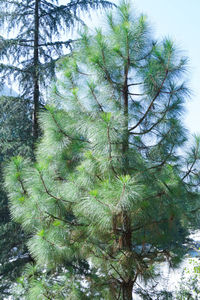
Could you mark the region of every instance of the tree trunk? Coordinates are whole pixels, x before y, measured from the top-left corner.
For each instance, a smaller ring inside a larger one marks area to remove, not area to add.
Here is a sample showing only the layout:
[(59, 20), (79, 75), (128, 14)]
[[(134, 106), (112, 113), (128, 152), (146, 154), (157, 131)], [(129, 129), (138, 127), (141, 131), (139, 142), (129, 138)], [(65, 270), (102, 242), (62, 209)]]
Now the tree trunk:
[[(122, 148), (123, 156), (123, 162), (124, 174), (127, 174), (129, 171), (129, 161), (128, 157), (129, 141), (128, 120), (128, 116), (129, 112), (128, 107), (128, 74), (130, 61), (129, 60), (129, 54), (128, 57), (127, 63), (124, 68), (124, 79), (123, 92), (124, 116), (125, 120), (124, 129), (125, 130), (124, 135)], [(131, 232), (131, 222), (129, 213), (125, 210), (122, 212), (121, 221), (123, 230), (122, 237), (122, 248), (127, 250), (132, 251), (131, 238), (132, 233)]]
[(122, 249), (123, 249), (127, 250), (131, 252), (132, 250), (132, 244), (131, 237), (132, 239), (131, 224), (131, 220), (130, 216), (128, 212), (124, 210), (122, 213), (122, 221), (123, 227), (122, 240)]
[[(129, 109), (128, 108), (128, 74), (130, 61), (129, 60), (129, 54), (127, 64), (124, 69), (124, 82), (123, 91), (124, 109), (125, 125), (124, 123), (125, 130), (123, 144), (122, 148), (124, 160), (123, 165), (124, 163), (124, 174), (127, 174), (129, 171), (129, 161), (128, 157), (129, 141), (128, 120)], [(122, 249), (128, 251), (130, 254), (132, 251), (132, 243), (131, 220), (128, 211), (124, 210), (122, 213), (121, 220), (123, 232), (121, 237), (122, 239)], [(129, 277), (128, 281), (122, 283), (121, 287), (122, 293), (122, 299), (125, 300), (132, 300), (133, 280)]]
[(122, 299), (125, 300), (132, 300), (133, 285), (133, 281), (132, 280), (128, 282), (126, 283), (127, 282), (123, 282), (122, 287)]
[(35, 0), (34, 19), (34, 59), (33, 78), (34, 85), (33, 98), (33, 136), (35, 140), (38, 138), (38, 132), (39, 128), (38, 123), (39, 100), (39, 69), (38, 71), (39, 63), (39, 4), (40, 0)]
[(124, 77), (125, 75), (123, 90), (123, 97), (124, 119), (125, 117), (124, 130), (125, 130), (124, 135), (123, 141), (122, 148), (123, 157), (124, 173), (127, 174), (129, 165), (128, 156), (129, 137), (128, 126), (128, 88), (127, 79), (128, 81), (128, 65), (126, 65), (124, 71)]

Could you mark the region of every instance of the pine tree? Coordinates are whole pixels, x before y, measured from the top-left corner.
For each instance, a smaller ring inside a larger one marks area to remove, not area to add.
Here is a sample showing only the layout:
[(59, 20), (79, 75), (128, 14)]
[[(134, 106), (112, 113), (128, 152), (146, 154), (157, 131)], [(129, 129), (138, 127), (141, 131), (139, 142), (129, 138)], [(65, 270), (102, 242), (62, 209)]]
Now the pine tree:
[[(82, 20), (79, 17), (81, 11), (85, 12), (90, 8), (95, 9), (101, 7), (107, 7), (111, 5), (108, 1), (100, 0), (88, 0), (80, 1), (72, 0), (67, 3), (62, 5), (61, 1), (55, 0), (16, 0), (18, 1), (0, 0), (0, 7), (1, 12), (0, 16), (2, 33), (0, 39), (0, 57), (1, 61), (0, 68), (1, 77), (4, 79), (17, 80), (21, 90), (21, 95), (25, 98), (31, 100), (33, 108), (33, 135), (36, 140), (39, 132), (37, 115), (40, 107), (44, 102), (43, 92), (45, 87), (47, 87), (50, 79), (54, 78), (55, 72), (55, 63), (59, 57), (65, 53), (67, 48), (71, 45), (72, 40), (68, 38), (70, 28)], [(5, 27), (8, 34), (4, 36)], [(10, 38), (10, 31), (14, 37)]]
[[(107, 18), (107, 30), (98, 29), (92, 33), (86, 28), (70, 54), (59, 62), (61, 79), (55, 85), (51, 99), (40, 119), (43, 136), (36, 153), (37, 163), (31, 166), (29, 161), (20, 157), (15, 157), (6, 169), (6, 185), (9, 192), (12, 215), (32, 236), (28, 243), (29, 249), (39, 266), (44, 266), (51, 269), (62, 267), (64, 262), (84, 259), (90, 264), (91, 272), (94, 276), (84, 277), (88, 291), (84, 296), (89, 299), (132, 299), (132, 292), (140, 279), (149, 284), (158, 272), (157, 266), (163, 261), (167, 261), (174, 267), (179, 263), (186, 250), (183, 246), (186, 242), (191, 228), (196, 228), (198, 222), (200, 139), (195, 137), (194, 146), (188, 147), (188, 134), (182, 123), (185, 99), (189, 96), (189, 91), (184, 81), (187, 59), (180, 56), (173, 42), (168, 39), (158, 42), (153, 41), (145, 16), (132, 16), (130, 4), (122, 3), (115, 14), (111, 13)], [(90, 292), (96, 288), (97, 294), (90, 297)]]

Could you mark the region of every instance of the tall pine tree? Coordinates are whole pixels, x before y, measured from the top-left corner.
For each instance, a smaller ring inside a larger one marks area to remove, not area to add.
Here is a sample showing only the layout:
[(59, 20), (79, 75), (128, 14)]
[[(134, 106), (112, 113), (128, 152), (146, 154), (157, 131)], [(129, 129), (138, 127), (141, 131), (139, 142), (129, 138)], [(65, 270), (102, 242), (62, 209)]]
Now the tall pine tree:
[[(105, 32), (97, 30), (92, 34), (86, 29), (74, 47), (72, 54), (60, 61), (61, 80), (55, 85), (52, 99), (45, 112), (41, 114), (40, 121), (44, 134), (36, 152), (37, 164), (30, 166), (30, 162), (19, 157), (13, 159), (6, 170), (6, 184), (11, 202), (11, 214), (32, 236), (28, 244), (31, 253), (39, 265), (54, 269), (62, 266), (64, 261), (84, 259), (90, 263), (92, 276), (83, 276), (86, 299), (132, 299), (132, 293), (140, 278), (149, 284), (156, 275), (157, 267), (161, 261), (167, 261), (175, 267), (185, 253), (184, 245), (189, 234), (189, 229), (198, 226), (199, 194), (198, 190), (199, 180), (200, 140), (197, 136), (191, 150), (187, 149), (187, 132), (182, 123), (184, 104), (189, 92), (181, 77), (184, 73), (187, 60), (179, 55), (173, 42), (168, 39), (155, 43), (151, 36), (144, 16), (137, 17), (132, 15), (130, 4), (122, 3), (115, 14), (107, 15), (108, 26)], [(44, 297), (43, 288), (38, 284), (37, 288)], [(89, 294), (95, 288), (96, 294)], [(184, 145), (188, 151), (184, 155)]]

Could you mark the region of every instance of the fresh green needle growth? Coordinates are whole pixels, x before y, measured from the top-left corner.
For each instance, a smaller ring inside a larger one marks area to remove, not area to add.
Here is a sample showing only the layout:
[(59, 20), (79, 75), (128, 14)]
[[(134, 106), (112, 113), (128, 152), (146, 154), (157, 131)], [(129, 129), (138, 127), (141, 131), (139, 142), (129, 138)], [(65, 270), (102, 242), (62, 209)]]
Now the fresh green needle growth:
[(105, 32), (97, 29), (92, 33), (85, 29), (70, 55), (59, 62), (61, 77), (55, 86), (53, 95), (46, 112), (40, 115), (40, 121), (44, 134), (36, 152), (37, 162), (34, 166), (21, 158), (13, 159), (6, 169), (6, 185), (10, 196), (12, 217), (33, 235), (28, 244), (31, 253), (40, 266), (57, 267), (68, 261), (85, 260), (98, 271), (97, 276), (89, 279), (88, 284), (101, 291), (101, 297), (93, 294), (92, 299), (132, 299), (132, 292), (139, 278), (149, 283), (156, 275), (156, 266), (162, 261), (168, 261), (175, 267), (185, 253), (184, 244), (192, 227), (197, 225), (196, 213), (198, 209), (199, 191), (195, 186), (199, 179), (199, 137), (187, 157), (180, 154), (180, 148), (184, 146), (187, 140), (186, 131), (182, 123), (184, 103), (189, 94), (188, 87), (180, 80), (184, 74), (187, 60), (179, 56), (174, 43), (167, 39), (160, 42), (153, 42), (145, 16), (132, 16), (131, 5), (123, 2), (115, 13), (110, 13), (107, 18), (108, 26)]

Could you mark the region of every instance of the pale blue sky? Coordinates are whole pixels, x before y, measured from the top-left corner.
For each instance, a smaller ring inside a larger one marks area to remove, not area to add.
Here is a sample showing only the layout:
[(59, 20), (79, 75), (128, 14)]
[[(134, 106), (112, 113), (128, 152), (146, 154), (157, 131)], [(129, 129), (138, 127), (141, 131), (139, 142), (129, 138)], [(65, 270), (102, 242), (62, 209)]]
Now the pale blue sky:
[(155, 36), (161, 38), (165, 36), (171, 37), (176, 43), (180, 49), (184, 50), (184, 54), (189, 57), (189, 76), (190, 84), (193, 94), (189, 103), (188, 101), (185, 122), (190, 131), (196, 133), (200, 133), (200, 0), (132, 0), (137, 12), (141, 12), (146, 14), (154, 32)]

